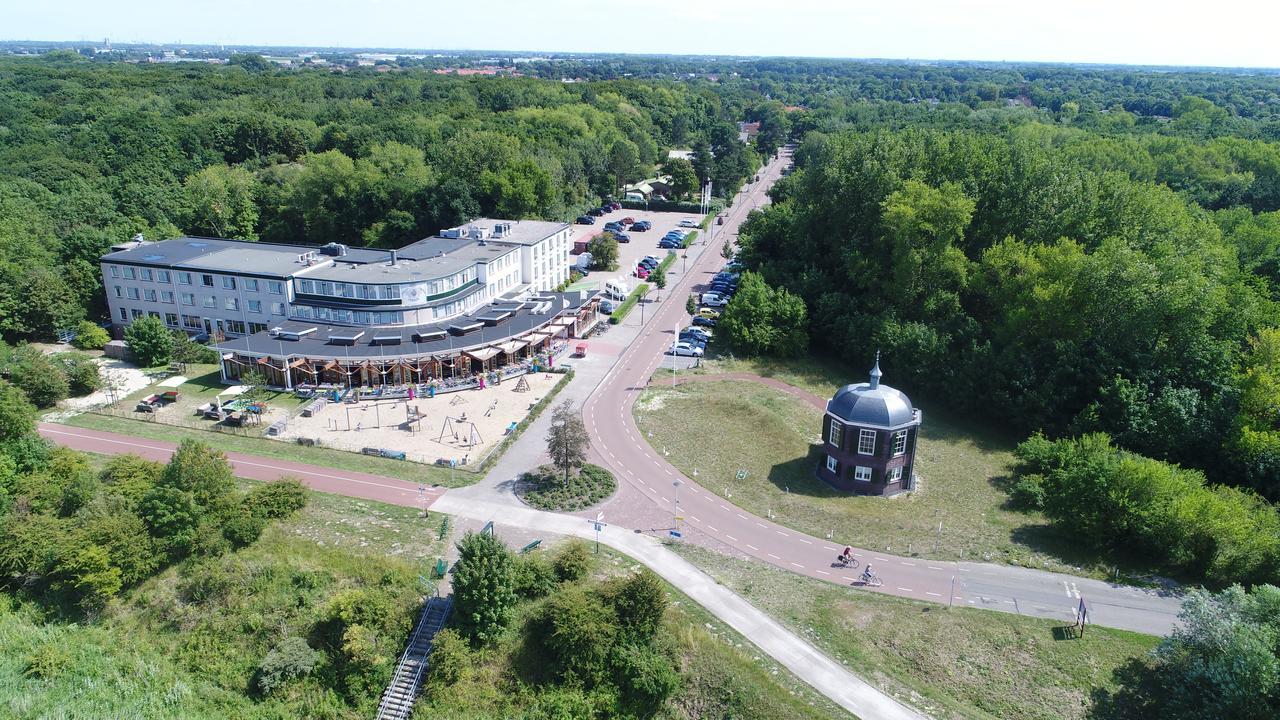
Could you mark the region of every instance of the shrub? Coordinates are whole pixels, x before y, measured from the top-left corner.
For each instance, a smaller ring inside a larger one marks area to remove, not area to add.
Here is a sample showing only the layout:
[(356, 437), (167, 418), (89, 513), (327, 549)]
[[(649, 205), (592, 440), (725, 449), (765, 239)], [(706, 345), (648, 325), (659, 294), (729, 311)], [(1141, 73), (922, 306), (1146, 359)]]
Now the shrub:
[(25, 658), (24, 675), (45, 680), (57, 679), (74, 666), (74, 660), (64, 648), (52, 642), (46, 642), (33, 649)]
[(258, 517), (269, 519), (280, 519), (290, 516), (307, 505), (307, 490), (297, 479), (287, 478), (268, 483), (257, 487), (250, 491), (244, 502)]
[(649, 714), (666, 700), (680, 685), (680, 676), (668, 658), (646, 646), (625, 644), (615, 647), (612, 658), (618, 684), (628, 702), (635, 706), (645, 715)]
[(665, 589), (657, 576), (649, 569), (642, 569), (640, 572), (625, 579), (610, 589), (611, 600), (620, 623), (627, 635), (633, 642), (644, 643), (654, 637), (667, 607), (668, 601)]
[(590, 569), (591, 559), (586, 543), (579, 539), (574, 538), (569, 540), (561, 547), (554, 560), (554, 568), (557, 576), (561, 581), (570, 582), (578, 580), (585, 576)]
[(263, 694), (269, 694), (290, 681), (310, 674), (320, 662), (321, 654), (312, 648), (301, 638), (289, 636), (267, 654), (258, 667), (255, 680), (258, 688)]
[(11, 382), (25, 393), (30, 402), (39, 408), (51, 407), (68, 396), (69, 388), (65, 373), (37, 349), (28, 346), (17, 349), (14, 354), (14, 362), (11, 372)]
[(473, 644), (483, 644), (495, 640), (512, 620), (516, 600), (514, 584), (514, 556), (499, 540), (490, 535), (468, 532), (457, 545), (460, 557), (455, 567), (453, 580), (455, 617), (461, 630)]
[(221, 525), (223, 534), (233, 547), (244, 547), (256, 541), (261, 534), (266, 524), (266, 520), (253, 512), (249, 506), (244, 505), (226, 514), (222, 519)]
[(685, 307), (687, 314), (692, 316), (696, 314), (698, 309), (696, 297), (691, 293), (687, 298)]
[(1034, 510), (1039, 510), (1044, 508), (1045, 493), (1042, 476), (1035, 474), (1020, 476), (1009, 489), (1010, 501), (1013, 506), (1021, 509)]
[(99, 366), (94, 360), (86, 356), (72, 353), (64, 353), (54, 356), (54, 362), (61, 368), (67, 379), (70, 395), (75, 396), (87, 395), (101, 388), (102, 382)]
[(72, 342), (73, 347), (83, 350), (101, 350), (111, 339), (108, 332), (94, 323), (83, 319), (77, 326), (76, 335)]
[(436, 633), (432, 641), (432, 647), (426, 672), (426, 680), (433, 690), (438, 690), (456, 683), (472, 664), (471, 652), (466, 642), (454, 628), (445, 628)]
[(170, 334), (172, 345), (171, 359), (176, 362), (213, 364), (219, 361), (217, 350), (196, 342), (185, 332), (181, 330), (172, 330)]
[(570, 587), (554, 595), (547, 601), (544, 618), (547, 629), (544, 642), (556, 662), (556, 669), (562, 678), (591, 686), (603, 679), (607, 671), (609, 658), (616, 634), (616, 619), (610, 609), (597, 598), (580, 587)]
[(0, 441), (9, 441), (32, 435), (35, 427), (34, 420), (36, 409), (21, 389), (0, 379)]
[(171, 360), (174, 340), (170, 331), (159, 318), (147, 316), (133, 321), (124, 331), (124, 339), (138, 364), (145, 367), (150, 367), (167, 363)]
[(522, 597), (531, 599), (549, 595), (555, 588), (557, 581), (557, 575), (550, 562), (545, 559), (541, 554), (530, 554), (516, 557), (513, 569), (513, 581), (516, 593)]

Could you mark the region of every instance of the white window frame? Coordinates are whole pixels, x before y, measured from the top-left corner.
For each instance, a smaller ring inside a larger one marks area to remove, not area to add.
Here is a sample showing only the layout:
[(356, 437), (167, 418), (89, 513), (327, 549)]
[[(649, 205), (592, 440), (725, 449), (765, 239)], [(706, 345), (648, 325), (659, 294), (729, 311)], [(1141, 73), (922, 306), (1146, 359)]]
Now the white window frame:
[(843, 435), (844, 429), (841, 423), (833, 418), (830, 422), (828, 433), (828, 443), (833, 446), (839, 448), (843, 439)]
[(262, 313), (262, 306), (261, 301), (257, 300), (248, 300), (247, 303), (248, 311), (254, 313)]
[(119, 313), (121, 321), (128, 321), (128, 312), (126, 308), (120, 306)]
[(905, 454), (906, 449), (908, 430), (901, 430), (894, 433), (892, 457), (897, 457)]
[(835, 456), (829, 455), (827, 457), (826, 464), (827, 470), (832, 473), (837, 473), (838, 471), (839, 461)]
[(112, 278), (120, 278), (120, 271), (118, 266), (112, 265), (109, 266), (110, 274)]
[(157, 278), (157, 282), (166, 283), (171, 283), (170, 272), (166, 270), (158, 270), (156, 274)]
[(858, 454), (863, 455), (874, 455), (876, 438), (876, 431), (863, 428), (859, 430), (858, 447)]
[(282, 281), (268, 281), (269, 293), (280, 295), (284, 294), (284, 286)]
[(187, 306), (195, 307), (195, 295), (192, 293), (181, 293), (181, 304)]
[(119, 298), (123, 298), (124, 294), (123, 288), (118, 285), (114, 286), (114, 291), (115, 297)]
[(222, 276), (222, 288), (229, 290), (236, 290), (236, 281), (234, 277), (230, 276)]
[(128, 287), (127, 290), (127, 295), (129, 299), (140, 300), (141, 298), (140, 288), (136, 287)]
[(271, 315), (276, 315), (283, 316), (285, 313), (285, 307), (284, 303), (276, 302), (278, 303), (272, 303), (271, 310)]
[(142, 268), (139, 273), (141, 280), (146, 281), (153, 281), (153, 274), (152, 270), (147, 268)]
[(125, 266), (123, 271), (125, 279), (136, 279), (136, 273), (134, 268), (130, 266)]
[(224, 300), (224, 309), (230, 311), (239, 311), (239, 305), (238, 298), (232, 297), (226, 297)]
[(891, 483), (901, 481), (903, 474), (903, 469), (902, 465), (897, 467), (891, 468), (886, 471), (886, 483)]
[(259, 289), (259, 280), (251, 278), (244, 279), (245, 285), (245, 289), (249, 291), (257, 292)]
[(202, 301), (202, 305), (204, 308), (211, 309), (218, 307), (216, 296), (205, 296)]
[(179, 284), (188, 285), (192, 285), (193, 283), (192, 273), (188, 272), (178, 272), (178, 280)]
[(868, 466), (855, 466), (853, 476), (855, 480), (862, 482), (871, 482), (873, 474), (873, 469)]

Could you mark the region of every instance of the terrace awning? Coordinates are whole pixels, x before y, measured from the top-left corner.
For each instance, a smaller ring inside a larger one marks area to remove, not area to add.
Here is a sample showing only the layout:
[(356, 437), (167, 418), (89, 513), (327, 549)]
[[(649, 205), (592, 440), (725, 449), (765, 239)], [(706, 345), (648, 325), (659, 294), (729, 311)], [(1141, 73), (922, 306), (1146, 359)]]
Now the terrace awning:
[(505, 353), (509, 354), (513, 354), (528, 345), (528, 342), (520, 340), (513, 340), (496, 346), (499, 348)]
[(534, 333), (523, 338), (525, 340), (531, 344), (535, 344), (543, 341), (551, 336), (551, 333), (540, 332), (538, 333)]
[(501, 351), (495, 347), (480, 348), (482, 349), (464, 351), (463, 354), (476, 360), (483, 362), (497, 355)]
[(576, 318), (572, 317), (561, 317), (553, 321), (552, 325), (561, 326), (571, 326), (576, 322)]

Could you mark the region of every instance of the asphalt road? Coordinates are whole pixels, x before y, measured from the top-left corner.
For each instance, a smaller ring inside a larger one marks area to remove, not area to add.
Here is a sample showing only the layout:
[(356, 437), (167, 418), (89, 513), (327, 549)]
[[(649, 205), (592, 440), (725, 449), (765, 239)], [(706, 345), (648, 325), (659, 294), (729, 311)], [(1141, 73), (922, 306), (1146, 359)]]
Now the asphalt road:
[[(838, 583), (858, 584), (859, 571), (837, 567), (835, 557), (845, 545), (839, 541), (811, 537), (746, 512), (681, 474), (646, 442), (633, 422), (632, 407), (656, 369), (670, 359), (663, 354), (679, 327), (687, 325), (689, 319), (682, 303), (663, 303), (585, 404), (582, 412), (593, 445), (614, 473), (640, 490), (652, 502), (671, 512), (674, 525), (684, 532), (702, 532), (749, 555), (787, 570)], [(1045, 572), (984, 564), (921, 560), (855, 548), (860, 564), (872, 563), (885, 584), (875, 591), (945, 604), (957, 604), (1074, 622), (1084, 596), (1091, 623), (1157, 634), (1167, 633), (1175, 623), (1180, 599), (1171, 594)], [(716, 227), (714, 238), (669, 293), (678, 298), (706, 283), (722, 264), (718, 246), (734, 235), (751, 210), (768, 203), (767, 190), (779, 177), (790, 158), (784, 154), (760, 172), (761, 178), (737, 198), (723, 225)]]

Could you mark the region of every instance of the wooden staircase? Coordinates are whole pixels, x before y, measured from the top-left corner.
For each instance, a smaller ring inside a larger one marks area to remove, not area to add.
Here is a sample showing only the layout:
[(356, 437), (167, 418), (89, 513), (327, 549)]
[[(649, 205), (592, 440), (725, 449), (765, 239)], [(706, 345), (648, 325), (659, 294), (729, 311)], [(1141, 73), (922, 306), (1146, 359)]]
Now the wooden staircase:
[(435, 635), (446, 623), (452, 607), (452, 595), (444, 597), (432, 597), (426, 603), (390, 683), (382, 696), (377, 715), (377, 720), (407, 720), (420, 689)]

